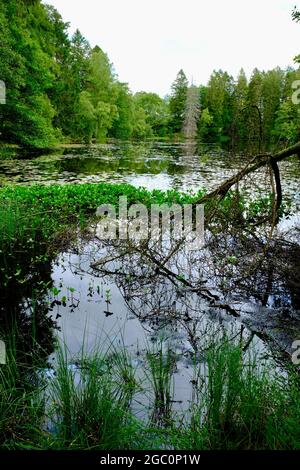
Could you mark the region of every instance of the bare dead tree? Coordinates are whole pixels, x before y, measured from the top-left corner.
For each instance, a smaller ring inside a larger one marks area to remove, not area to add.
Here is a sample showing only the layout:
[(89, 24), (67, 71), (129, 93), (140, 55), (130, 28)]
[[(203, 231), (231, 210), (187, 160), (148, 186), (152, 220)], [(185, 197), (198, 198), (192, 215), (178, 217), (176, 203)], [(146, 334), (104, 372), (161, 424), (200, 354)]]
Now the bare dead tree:
[(197, 124), (199, 119), (200, 109), (200, 104), (199, 91), (196, 86), (193, 85), (188, 89), (187, 94), (185, 111), (183, 127), (184, 136), (189, 139), (194, 139), (197, 135)]

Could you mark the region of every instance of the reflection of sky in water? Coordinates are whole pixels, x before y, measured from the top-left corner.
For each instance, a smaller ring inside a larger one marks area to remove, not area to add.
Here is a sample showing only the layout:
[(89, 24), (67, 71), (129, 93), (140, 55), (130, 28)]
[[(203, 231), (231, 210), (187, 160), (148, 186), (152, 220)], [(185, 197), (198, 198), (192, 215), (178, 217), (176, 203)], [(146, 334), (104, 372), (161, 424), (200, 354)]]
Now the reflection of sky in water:
[(172, 186), (172, 181), (171, 177), (165, 174), (154, 175), (156, 176), (151, 175), (133, 176), (128, 176), (126, 179), (127, 182), (135, 186), (142, 186), (149, 190), (158, 189), (166, 190), (171, 188)]
[[(66, 345), (70, 358), (79, 355), (83, 349), (87, 352), (99, 350), (104, 352), (112, 346), (117, 350), (125, 346), (138, 372), (145, 368), (145, 354), (147, 349), (158, 347), (160, 340), (177, 354), (178, 361), (174, 373), (176, 410), (186, 406), (187, 401), (191, 399), (194, 359), (195, 352), (199, 363), (205, 363), (205, 357), (201, 351), (195, 350), (189, 332), (197, 332), (197, 343), (204, 345), (206, 335), (214, 336), (222, 334), (224, 327), (230, 337), (242, 336), (246, 343), (250, 336), (250, 331), (246, 327), (241, 334), (241, 323), (232, 317), (221, 311), (209, 312), (208, 306), (195, 295), (188, 295), (188, 302), (192, 308), (189, 312), (191, 321), (186, 323), (182, 319), (185, 309), (185, 302), (181, 303), (180, 298), (176, 303), (176, 316), (171, 315), (173, 304), (164, 309), (168, 302), (168, 294), (165, 299), (159, 295), (153, 297), (153, 304), (149, 305), (146, 301), (146, 292), (151, 284), (141, 285), (139, 290), (144, 292), (141, 298), (145, 303), (142, 309), (138, 300), (133, 297), (126, 300), (125, 293), (113, 275), (100, 276), (90, 269), (91, 262), (107, 255), (106, 251), (92, 244), (82, 244), (79, 249), (80, 254), (69, 252), (59, 256), (53, 266), (52, 277), (55, 287), (61, 292), (55, 297), (49, 292), (50, 301), (66, 297), (66, 304), (54, 305), (51, 315), (59, 327), (58, 336)], [(267, 355), (266, 345), (255, 335), (250, 344), (258, 354)], [(175, 295), (176, 291), (166, 279), (164, 290)], [(147, 314), (150, 305), (157, 313), (157, 317)]]

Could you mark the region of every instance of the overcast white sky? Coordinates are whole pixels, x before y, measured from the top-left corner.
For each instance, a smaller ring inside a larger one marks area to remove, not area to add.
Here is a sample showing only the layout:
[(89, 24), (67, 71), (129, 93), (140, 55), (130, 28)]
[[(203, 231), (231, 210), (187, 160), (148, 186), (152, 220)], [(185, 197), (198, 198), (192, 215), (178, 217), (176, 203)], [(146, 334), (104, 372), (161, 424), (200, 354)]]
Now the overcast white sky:
[(293, 57), (300, 53), (300, 25), (291, 20), (291, 11), (298, 0), (101, 0), (48, 0), (44, 2), (55, 6), (62, 15), (64, 20), (71, 23), (71, 34), (77, 27), (93, 46), (97, 44), (106, 52), (113, 63), (120, 80), (128, 83), (133, 93), (140, 90), (154, 91), (163, 96), (169, 92), (171, 84), (180, 68), (183, 68), (188, 78), (193, 78), (195, 84), (206, 84), (212, 71), (221, 68), (236, 76), (242, 66), (249, 76), (254, 67), (267, 70), (278, 65), (283, 68), (293, 64)]

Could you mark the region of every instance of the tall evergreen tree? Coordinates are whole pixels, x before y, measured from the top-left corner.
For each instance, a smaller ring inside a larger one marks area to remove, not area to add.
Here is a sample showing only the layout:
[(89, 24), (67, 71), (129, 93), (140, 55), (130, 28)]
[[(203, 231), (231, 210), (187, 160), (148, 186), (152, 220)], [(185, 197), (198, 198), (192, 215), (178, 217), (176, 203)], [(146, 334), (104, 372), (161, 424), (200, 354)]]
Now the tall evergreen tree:
[(262, 86), (262, 109), (263, 131), (263, 141), (269, 142), (271, 139), (275, 121), (277, 111), (278, 111), (281, 103), (284, 85), (284, 73), (280, 68), (276, 68), (276, 69), (269, 71), (264, 74)]
[(232, 100), (234, 84), (233, 79), (228, 73), (221, 70), (217, 71), (214, 71), (210, 78), (206, 91), (205, 103), (213, 119), (210, 128), (210, 138), (215, 140), (222, 141), (228, 140), (232, 121)]

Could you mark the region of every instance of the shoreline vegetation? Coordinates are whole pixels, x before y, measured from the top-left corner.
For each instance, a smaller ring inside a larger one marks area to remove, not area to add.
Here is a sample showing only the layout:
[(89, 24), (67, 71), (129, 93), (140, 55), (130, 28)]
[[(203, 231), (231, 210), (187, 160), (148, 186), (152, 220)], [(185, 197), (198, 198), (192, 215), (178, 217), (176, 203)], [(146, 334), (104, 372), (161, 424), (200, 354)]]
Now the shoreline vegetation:
[[(38, 148), (27, 147), (19, 144), (12, 144), (0, 142), (0, 160), (11, 159), (21, 159), (25, 156), (30, 159), (44, 154), (52, 154), (59, 150), (66, 149), (84, 148), (95, 147), (105, 145), (112, 145), (121, 141), (118, 139), (109, 138), (100, 143), (95, 141), (88, 143), (80, 142), (74, 140), (57, 142), (52, 147)], [(185, 138), (179, 135), (176, 137), (160, 137), (159, 142), (174, 143), (188, 143), (192, 141)], [(143, 139), (144, 140), (138, 139), (123, 140), (120, 142), (140, 143), (138, 142), (145, 143), (158, 142), (158, 141), (156, 136)], [(215, 145), (212, 141), (211, 145)]]
[[(8, 348), (9, 366), (0, 366), (0, 449), (55, 450), (221, 450), (300, 449), (299, 421), (300, 417), (299, 374), (292, 370), (286, 378), (269, 370), (265, 364), (258, 363), (254, 355), (244, 353), (240, 345), (229, 342), (225, 337), (220, 341), (212, 341), (208, 346), (206, 354), (206, 366), (195, 361), (193, 380), (194, 398), (185, 412), (172, 412), (173, 373), (172, 362), (175, 358), (170, 351), (164, 351), (161, 345), (151, 346), (146, 355), (144, 380), (138, 379), (130, 357), (125, 349), (115, 349), (113, 344), (107, 353), (96, 352), (87, 355), (83, 352), (77, 357), (71, 359), (65, 347), (61, 345), (56, 355), (55, 365), (44, 371), (34, 366), (34, 356), (31, 365), (16, 362), (14, 348)], [(133, 411), (135, 400), (139, 402), (141, 394), (147, 400), (141, 413), (144, 418), (138, 418)]]
[[(0, 107), (0, 135), (3, 143), (20, 145), (29, 149), (48, 149), (65, 140), (80, 143), (103, 142), (111, 138), (123, 140), (156, 138), (161, 139), (199, 139), (204, 142), (214, 142), (230, 145), (235, 148), (245, 148), (251, 153), (259, 152), (269, 145), (291, 145), (299, 140), (300, 118), (298, 111), (298, 90), (293, 86), (300, 80), (299, 55), (294, 60), (296, 67), (278, 68), (263, 72), (255, 68), (249, 79), (242, 68), (236, 78), (221, 70), (214, 70), (207, 84), (195, 85), (190, 83), (181, 68), (170, 88), (170, 93), (163, 98), (155, 93), (142, 91), (132, 93), (127, 83), (120, 82), (114, 67), (106, 53), (97, 44), (93, 49), (78, 29), (70, 37), (69, 26), (53, 6), (42, 4), (40, 0), (12, 0), (0, 4), (0, 42), (2, 46), (0, 54), (0, 80), (5, 86), (5, 98)], [(295, 10), (293, 20), (297, 22), (299, 18)]]
[[(299, 372), (296, 367), (287, 374), (272, 370), (244, 351), (241, 344), (229, 342), (225, 336), (208, 344), (205, 362), (201, 364), (195, 357), (194, 400), (185, 416), (172, 410), (174, 359), (171, 353), (158, 344), (156, 350), (151, 349), (146, 353), (147, 388), (137, 379), (131, 359), (125, 349), (116, 350), (113, 344), (108, 352), (97, 352), (87, 355), (83, 352), (80, 358), (70, 358), (65, 346), (56, 344), (56, 365), (49, 369), (48, 360), (51, 350), (39, 341), (39, 322), (47, 317), (47, 310), (39, 311), (38, 306), (50, 284), (42, 285), (39, 276), (34, 280), (34, 271), (44, 264), (51, 262), (57, 251), (68, 245), (93, 219), (96, 208), (102, 203), (117, 204), (119, 196), (127, 196), (129, 205), (138, 201), (148, 206), (152, 203), (191, 203), (202, 197), (205, 191), (194, 194), (183, 194), (176, 191), (150, 191), (128, 185), (97, 184), (8, 187), (0, 189), (0, 275), (2, 316), (6, 317), (6, 327), (2, 337), (7, 341), (7, 365), (0, 365), (0, 449), (7, 449), (182, 449), (186, 450), (213, 449), (300, 449), (299, 421), (300, 417)], [(24, 295), (36, 297), (28, 343), (23, 344), (22, 331), (15, 331), (19, 311), (16, 305), (21, 302)], [(150, 398), (144, 410), (145, 418), (139, 420), (134, 412), (133, 404), (139, 392)], [(229, 192), (219, 205), (224, 216), (237, 210), (234, 192)], [(265, 199), (255, 201), (250, 209), (251, 217), (260, 217), (268, 205)], [(242, 198), (238, 201), (240, 210), (245, 211)], [(16, 299), (12, 300), (10, 292), (15, 292)], [(80, 364), (77, 368), (72, 367), (73, 363)]]

